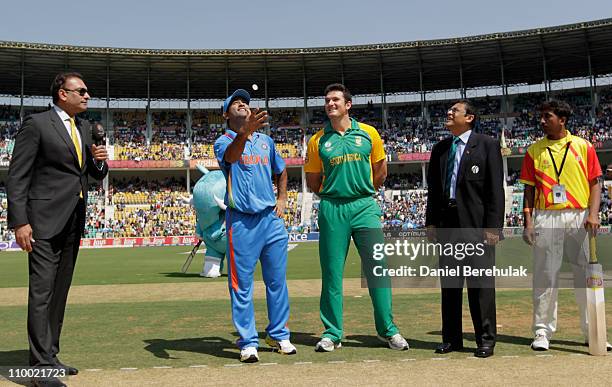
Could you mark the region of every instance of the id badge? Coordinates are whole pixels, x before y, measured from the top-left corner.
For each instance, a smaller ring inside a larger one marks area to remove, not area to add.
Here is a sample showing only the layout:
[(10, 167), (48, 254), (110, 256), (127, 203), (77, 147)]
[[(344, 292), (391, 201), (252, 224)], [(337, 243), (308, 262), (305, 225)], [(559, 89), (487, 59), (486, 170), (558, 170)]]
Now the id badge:
[(566, 202), (567, 201), (566, 192), (565, 186), (561, 184), (557, 184), (553, 186), (552, 187), (553, 199), (553, 203), (556, 204), (561, 204)]

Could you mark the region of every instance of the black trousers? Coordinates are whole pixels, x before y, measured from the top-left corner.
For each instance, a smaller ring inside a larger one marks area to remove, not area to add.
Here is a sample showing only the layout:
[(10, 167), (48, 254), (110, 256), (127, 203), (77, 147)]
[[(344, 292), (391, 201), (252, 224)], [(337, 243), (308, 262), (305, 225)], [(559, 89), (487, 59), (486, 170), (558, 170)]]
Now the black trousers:
[(53, 366), (58, 364), (57, 355), (60, 350), (60, 340), (67, 298), (72, 279), (79, 248), (84, 219), (84, 201), (80, 200), (62, 231), (50, 239), (38, 239), (34, 236), (35, 241), (32, 245), (33, 250), (29, 254), (29, 285), (28, 308), (28, 321), (27, 325), (30, 348), (30, 366)]
[[(449, 343), (457, 348), (463, 347), (462, 311), (463, 291), (463, 284), (467, 285), (469, 307), (475, 333), (476, 342), (478, 346), (494, 347), (497, 333), (496, 328), (495, 277), (463, 277), (463, 266), (482, 269), (493, 268), (495, 260), (495, 254), (494, 247), (486, 245), (482, 256), (476, 255), (467, 256), (460, 260), (455, 256), (440, 255), (440, 268), (447, 267), (458, 271), (459, 275), (455, 276), (441, 277), (441, 298), (442, 336), (443, 342)], [(474, 239), (475, 234), (483, 235), (483, 230), (468, 229), (460, 229), (456, 207), (445, 207), (440, 238), (440, 242), (460, 243), (464, 242), (477, 243), (482, 243), (483, 239)]]

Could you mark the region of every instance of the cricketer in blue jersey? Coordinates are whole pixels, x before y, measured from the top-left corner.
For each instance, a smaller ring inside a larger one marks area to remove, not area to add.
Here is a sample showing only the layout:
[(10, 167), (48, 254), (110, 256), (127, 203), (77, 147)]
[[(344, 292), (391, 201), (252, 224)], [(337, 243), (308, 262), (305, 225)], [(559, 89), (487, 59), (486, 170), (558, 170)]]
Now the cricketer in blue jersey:
[[(250, 96), (246, 90), (238, 89), (224, 101), (223, 115), (228, 124), (228, 131), (215, 142), (214, 153), (227, 180), (227, 191), (225, 199), (228, 236), (227, 254), (229, 258), (228, 272), (233, 322), (240, 336), (237, 343), (241, 351), (240, 358), (242, 362), (258, 362), (258, 335), (255, 325), (253, 301), (253, 275), (257, 260), (261, 260), (262, 272), (266, 290), (269, 324), (266, 329), (266, 343), (282, 354), (296, 354), (296, 349), (289, 340), (290, 334), (287, 324), (289, 317), (289, 306), (286, 273), (288, 236), (282, 217), (287, 201), (287, 174), (284, 161), (276, 150), (273, 140), (269, 136), (255, 131), (268, 125), (267, 111), (251, 110), (249, 106)], [(272, 182), (273, 173), (277, 181), (278, 197), (274, 194)]]

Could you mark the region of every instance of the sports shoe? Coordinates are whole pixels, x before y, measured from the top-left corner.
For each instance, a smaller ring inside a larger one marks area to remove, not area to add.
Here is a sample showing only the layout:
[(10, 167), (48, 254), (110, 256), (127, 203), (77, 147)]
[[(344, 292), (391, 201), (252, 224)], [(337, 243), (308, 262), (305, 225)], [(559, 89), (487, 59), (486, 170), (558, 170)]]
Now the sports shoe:
[(545, 334), (536, 334), (536, 335), (531, 345), (531, 348), (536, 351), (545, 351), (549, 349), (549, 340)]
[(213, 257), (205, 256), (203, 268), (200, 274), (201, 277), (210, 278), (216, 278), (221, 276), (220, 267), (221, 259)]
[(287, 339), (278, 341), (273, 339), (268, 335), (265, 340), (265, 341), (269, 346), (273, 348), (273, 350), (281, 354), (288, 355), (293, 355), (297, 353), (296, 347)]
[(257, 348), (252, 346), (248, 346), (250, 347), (245, 347), (241, 349), (240, 354), (240, 361), (246, 363), (251, 363), (258, 362), (259, 360)]
[(341, 343), (335, 343), (330, 339), (326, 337), (324, 337), (316, 344), (315, 349), (316, 352), (330, 352), (335, 350), (341, 348)]
[(384, 338), (380, 336), (377, 336), (380, 340), (388, 344), (389, 348), (390, 348), (394, 350), (401, 350), (399, 351), (407, 350), (409, 349), (409, 345), (404, 337), (399, 333), (387, 338)]

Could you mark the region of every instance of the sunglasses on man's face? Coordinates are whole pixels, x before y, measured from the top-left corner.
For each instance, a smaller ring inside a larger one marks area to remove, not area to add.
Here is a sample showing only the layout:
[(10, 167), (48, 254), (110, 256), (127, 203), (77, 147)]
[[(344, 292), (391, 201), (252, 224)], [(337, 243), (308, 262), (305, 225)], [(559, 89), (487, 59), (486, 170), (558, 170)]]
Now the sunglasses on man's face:
[(74, 92), (80, 95), (80, 96), (84, 96), (88, 93), (88, 89), (87, 88), (71, 89), (67, 89), (63, 88), (62, 90), (69, 92)]

